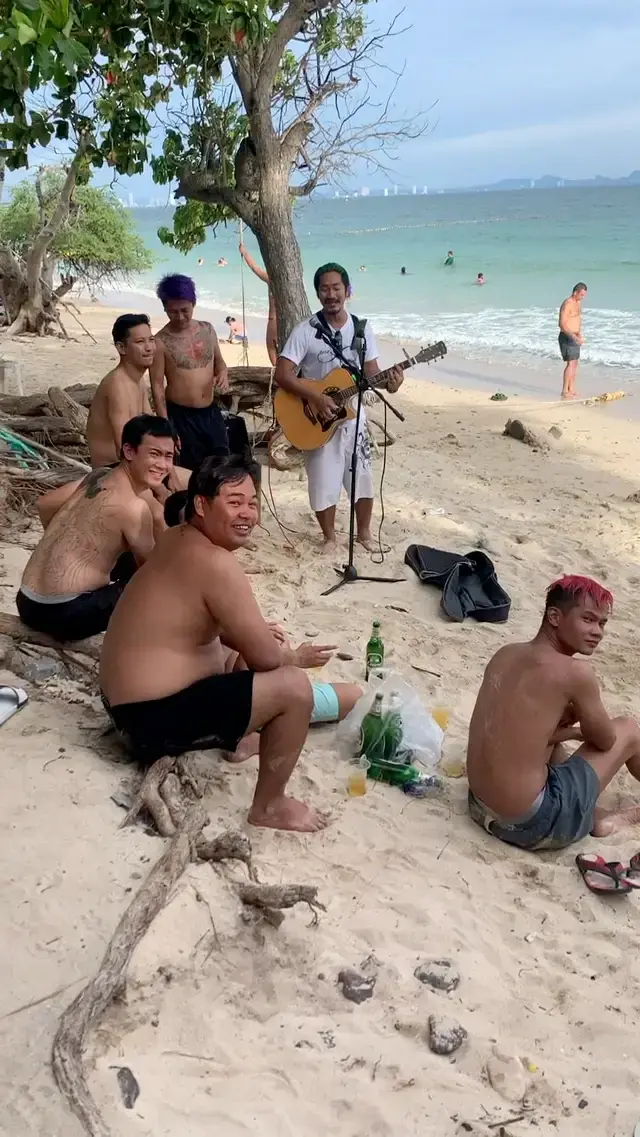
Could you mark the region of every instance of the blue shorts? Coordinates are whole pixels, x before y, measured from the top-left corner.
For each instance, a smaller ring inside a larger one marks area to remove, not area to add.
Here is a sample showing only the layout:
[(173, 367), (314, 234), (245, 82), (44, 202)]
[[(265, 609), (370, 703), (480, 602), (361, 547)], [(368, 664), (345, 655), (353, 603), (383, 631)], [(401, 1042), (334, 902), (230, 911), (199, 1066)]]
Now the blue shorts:
[(499, 817), (469, 790), (468, 803), (470, 816), (489, 833), (507, 843), (529, 850), (560, 849), (584, 838), (593, 828), (595, 807), (600, 791), (599, 779), (593, 767), (579, 755), (575, 754), (562, 764), (549, 766), (546, 783), (531, 811), (520, 818), (511, 820)]
[(332, 684), (322, 683), (312, 683), (313, 697), (314, 697), (311, 723), (325, 723), (338, 721), (339, 715), (339, 703), (337, 694)]

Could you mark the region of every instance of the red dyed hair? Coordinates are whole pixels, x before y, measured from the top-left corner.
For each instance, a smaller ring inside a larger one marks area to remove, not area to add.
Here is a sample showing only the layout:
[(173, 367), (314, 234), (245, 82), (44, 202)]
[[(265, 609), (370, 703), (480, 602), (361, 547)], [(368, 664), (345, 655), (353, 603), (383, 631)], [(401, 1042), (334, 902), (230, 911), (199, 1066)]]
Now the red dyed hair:
[(591, 598), (597, 607), (612, 609), (613, 605), (613, 594), (596, 581), (589, 577), (578, 575), (565, 575), (550, 585), (546, 594), (545, 610), (555, 607), (571, 606), (587, 596)]

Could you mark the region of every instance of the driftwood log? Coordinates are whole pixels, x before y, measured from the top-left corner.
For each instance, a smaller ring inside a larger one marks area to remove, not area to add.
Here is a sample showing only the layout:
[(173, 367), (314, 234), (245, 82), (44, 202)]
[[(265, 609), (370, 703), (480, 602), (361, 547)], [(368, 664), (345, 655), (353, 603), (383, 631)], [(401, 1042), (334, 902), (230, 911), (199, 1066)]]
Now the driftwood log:
[(8, 636), (19, 643), (26, 643), (54, 649), (63, 652), (67, 650), (76, 653), (85, 655), (94, 660), (99, 661), (102, 644), (102, 636), (95, 636), (87, 639), (66, 644), (61, 644), (45, 634), (32, 630), (22, 623), (17, 615), (9, 613), (0, 612), (0, 634)]
[[(165, 904), (172, 889), (192, 858), (217, 862), (228, 859), (241, 859), (251, 869), (251, 849), (249, 839), (239, 832), (229, 831), (212, 840), (205, 840), (201, 835), (207, 819), (201, 802), (192, 802), (185, 808), (177, 831), (122, 917), (110, 941), (96, 976), (79, 994), (61, 1016), (52, 1047), (52, 1070), (59, 1088), (90, 1137), (113, 1137), (97, 1107), (89, 1089), (84, 1064), (84, 1053), (90, 1028), (97, 1026), (112, 1001), (122, 992), (126, 979), (126, 972), (135, 948)], [(302, 902), (308, 904), (316, 916), (319, 905), (316, 887), (301, 885), (270, 886), (252, 883), (238, 886), (239, 900), (245, 905), (251, 905), (267, 921), (278, 926), (283, 915), (279, 910)], [(174, 778), (163, 758), (164, 779)]]
[(48, 391), (48, 397), (52, 408), (59, 417), (65, 420), (73, 430), (77, 431), (85, 439), (88, 417), (88, 411), (70, 396), (68, 392), (58, 387), (50, 387)]

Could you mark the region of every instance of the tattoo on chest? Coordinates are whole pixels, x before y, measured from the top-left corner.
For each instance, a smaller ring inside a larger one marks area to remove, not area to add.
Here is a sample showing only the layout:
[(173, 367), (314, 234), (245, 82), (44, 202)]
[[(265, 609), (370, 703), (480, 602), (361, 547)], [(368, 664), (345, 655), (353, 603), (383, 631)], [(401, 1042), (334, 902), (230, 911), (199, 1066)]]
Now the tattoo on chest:
[(193, 370), (205, 368), (213, 361), (213, 338), (211, 328), (206, 324), (199, 323), (196, 329), (180, 334), (163, 331), (162, 336), (165, 350), (170, 356), (177, 368), (184, 370)]

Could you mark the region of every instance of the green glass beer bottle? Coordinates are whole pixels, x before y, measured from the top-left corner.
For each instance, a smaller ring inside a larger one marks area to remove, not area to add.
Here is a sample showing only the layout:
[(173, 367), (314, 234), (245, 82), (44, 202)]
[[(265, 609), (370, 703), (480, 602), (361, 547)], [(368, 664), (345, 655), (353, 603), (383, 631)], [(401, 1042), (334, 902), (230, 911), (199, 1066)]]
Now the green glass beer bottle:
[(374, 620), (373, 622), (371, 635), (366, 647), (366, 680), (369, 681), (370, 673), (382, 667), (384, 660), (384, 644), (380, 632), (380, 621)]
[(382, 712), (383, 694), (379, 691), (375, 696), (371, 709), (364, 717), (361, 724), (360, 743), (360, 756), (366, 756), (370, 763), (384, 760), (386, 740), (385, 724)]

